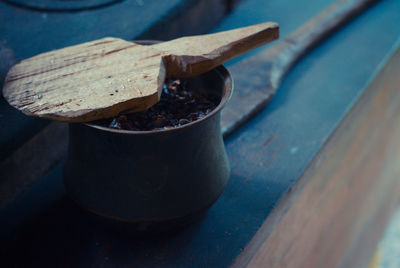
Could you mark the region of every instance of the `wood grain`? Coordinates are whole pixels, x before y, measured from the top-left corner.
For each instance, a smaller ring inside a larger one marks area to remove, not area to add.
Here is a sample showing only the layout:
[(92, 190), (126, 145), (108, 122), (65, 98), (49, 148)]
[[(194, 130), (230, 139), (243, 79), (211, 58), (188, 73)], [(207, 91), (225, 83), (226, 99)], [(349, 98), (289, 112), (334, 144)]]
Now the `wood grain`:
[[(269, 77), (270, 67), (267, 67), (272, 63), (268, 60), (278, 57), (284, 58), (284, 52), (283, 56), (276, 51), (283, 51), (290, 48), (288, 42), (280, 41), (276, 45), (266, 50), (261, 54), (239, 62), (229, 69), (234, 74), (235, 82), (235, 92), (227, 107), (222, 112), (222, 132), (225, 137), (232, 133), (238, 127), (248, 120), (266, 104), (273, 95), (268, 89), (269, 88), (264, 78)], [(340, 17), (345, 19), (335, 19), (335, 23), (339, 25), (353, 17), (366, 7), (373, 1), (346, 1), (347, 6), (340, 8), (337, 3), (331, 6), (320, 14), (308, 21), (305, 25), (314, 25), (319, 28), (324, 25), (317, 25), (315, 21), (328, 21), (333, 18), (328, 11), (335, 11), (336, 16), (338, 16), (338, 10), (342, 10)], [(66, 144), (66, 133), (53, 132), (53, 136), (59, 137), (51, 140), (53, 143), (48, 146), (47, 153), (41, 153), (42, 157), (54, 164), (59, 160), (59, 155), (65, 152), (66, 148), (61, 148), (59, 153), (55, 155), (51, 153), (57, 146), (59, 142)], [(303, 33), (303, 37), (308, 36), (308, 49), (317, 44), (321, 37), (333, 32), (331, 30), (326, 33), (315, 33), (316, 30), (311, 29), (310, 26), (301, 26), (296, 32), (296, 34), (293, 33), (289, 36), (299, 36), (300, 31)], [(48, 168), (46, 164), (41, 165), (37, 163), (34, 169), (29, 165), (30, 161), (21, 161), (16, 165), (7, 165), (11, 173), (19, 174), (21, 167), (33, 174), (35, 169)], [(29, 153), (30, 147), (22, 146), (20, 152), (25, 152), (33, 158), (35, 157)], [(305, 28), (313, 32), (310, 36), (305, 32)], [(250, 80), (248, 78), (250, 74), (254, 78)], [(13, 163), (12, 156), (8, 162)], [(305, 52), (300, 50), (297, 55)], [(265, 57), (266, 54), (273, 55)], [(13, 189), (12, 194), (16, 195)], [(313, 41), (315, 37), (317, 41)], [(243, 72), (244, 68), (247, 72)], [(35, 179), (39, 179), (38, 175)], [(36, 142), (36, 139), (31, 140)], [(302, 46), (304, 49), (304, 42)]]
[(196, 76), (212, 69), (226, 61), (247, 51), (278, 38), (279, 28), (277, 24), (268, 22), (260, 24), (214, 34), (181, 38), (160, 44), (149, 46), (145, 46), (115, 38), (106, 38), (41, 54), (23, 61), (12, 68), (8, 73), (3, 91), (4, 96), (11, 105), (28, 115), (68, 122), (86, 122), (115, 116), (124, 111), (135, 112), (147, 109), (159, 101), (163, 84), (166, 77), (185, 77)]
[(365, 267), (372, 256), (376, 245), (393, 210), (398, 203), (400, 191), (400, 142), (398, 138), (400, 134), (400, 93), (399, 89), (400, 81), (400, 49), (398, 49), (386, 66), (373, 81), (359, 100), (297, 183), (274, 210), (242, 253), (236, 260), (233, 267), (263, 267), (267, 265), (271, 267)]
[(191, 77), (199, 75), (216, 67), (231, 59), (259, 46), (279, 38), (279, 28), (278, 24), (269, 22), (259, 24), (218, 33), (180, 38), (170, 41), (154, 45), (151, 47), (163, 52), (163, 57), (166, 67), (167, 77)]
[(49, 52), (27, 59), (16, 65), (9, 71), (3, 91), (4, 98), (16, 108), (29, 115), (57, 120), (70, 122), (89, 121), (100, 118), (110, 117), (123, 110), (135, 108), (139, 110), (148, 108), (154, 103), (158, 101), (158, 89), (165, 77), (163, 65), (159, 52), (147, 47), (115, 38), (106, 38), (95, 41), (89, 42), (83, 44)]
[[(51, 219), (49, 225), (43, 225), (43, 220), (39, 221), (39, 224), (31, 228), (33, 234), (36, 234), (37, 239), (32, 243), (21, 243), (27, 250), (18, 250), (14, 256), (8, 258), (15, 262), (22, 253), (26, 265), (32, 264), (32, 259), (41, 260), (38, 263), (43, 266), (43, 263), (53, 263), (64, 265), (68, 262), (72, 266), (80, 261), (80, 265), (88, 265), (94, 262), (105, 266), (114, 264), (124, 266), (145, 264), (139, 260), (144, 256), (159, 260), (158, 263), (173, 266), (179, 263), (187, 264), (187, 266), (199, 264), (200, 260), (211, 260), (207, 263), (217, 263), (217, 260), (230, 258), (229, 253), (235, 250), (235, 243), (240, 235), (249, 230), (244, 228), (235, 233), (223, 233), (226, 231), (231, 232), (232, 228), (237, 223), (241, 222), (248, 226), (251, 233), (258, 227), (251, 222), (247, 221), (248, 215), (239, 216), (238, 218), (233, 216), (238, 209), (246, 214), (246, 207), (252, 209), (247, 202), (235, 203), (244, 205), (233, 209), (229, 213), (229, 202), (226, 206), (226, 212), (224, 207), (219, 207), (217, 212), (213, 214), (211, 220), (201, 223), (201, 228), (205, 225), (212, 225), (213, 227), (201, 232), (197, 228), (193, 235), (189, 235), (180, 240), (180, 243), (162, 240), (159, 244), (164, 245), (158, 250), (153, 252), (141, 244), (141, 240), (133, 243), (131, 239), (127, 243), (120, 245), (121, 241), (114, 236), (110, 236), (109, 240), (96, 237), (93, 233), (92, 226), (86, 229), (81, 227), (82, 223), (79, 218), (69, 211), (64, 208), (67, 206), (58, 206), (50, 202), (47, 203), (54, 207), (48, 214), (48, 218)], [(56, 222), (67, 228), (60, 228), (46, 236), (35, 228), (36, 226), (43, 229), (57, 226)], [(245, 133), (250, 132), (251, 128), (244, 128), (228, 140), (227, 143), (234, 139), (247, 138)], [(247, 151), (251, 154), (252, 149), (251, 145), (256, 143), (253, 136), (252, 141), (248, 141), (247, 146), (241, 147), (243, 151)], [(365, 17), (371, 21), (379, 21), (376, 15), (376, 11), (372, 11)], [(371, 34), (380, 39), (384, 38), (385, 34), (380, 33), (371, 27)], [(278, 197), (270, 197), (275, 188), (269, 192), (267, 190), (263, 196), (263, 202), (270, 198), (278, 199)], [(367, 46), (373, 51), (381, 50), (386, 51), (387, 47), (380, 45), (375, 47)], [(352, 87), (358, 87), (364, 83), (367, 75), (364, 75), (359, 83), (351, 83)], [(243, 164), (241, 170), (245, 174), (253, 172)], [(35, 197), (29, 200), (42, 200), (45, 198), (38, 192)], [(279, 183), (286, 185), (290, 183), (284, 178), (278, 177)], [(240, 183), (239, 190), (230, 192), (241, 194), (245, 184)], [(346, 32), (351, 35), (355, 32), (361, 31), (361, 26), (354, 27), (352, 32)], [(69, 232), (70, 228), (82, 228), (83, 232)], [(229, 228), (223, 229), (217, 225), (228, 222)], [(173, 234), (171, 241), (179, 240), (180, 234)], [(334, 45), (342, 40), (337, 38), (328, 41)], [(360, 66), (364, 63), (373, 64), (374, 67), (376, 63), (365, 60), (357, 64)], [(252, 216), (257, 217), (261, 220), (264, 218), (264, 214), (253, 214)], [(59, 238), (58, 233), (64, 233), (65, 240)], [(285, 107), (284, 110), (292, 108), (284, 103), (281, 107)], [(341, 109), (335, 106), (332, 111), (336, 113)], [(348, 42), (345, 44), (353, 44), (357, 47), (358, 42)], [(252, 158), (255, 159), (262, 159), (264, 163), (270, 160), (263, 158)], [(52, 176), (50, 180), (59, 179), (59, 176)], [(220, 244), (216, 243), (210, 243), (210, 239), (214, 242), (215, 240), (220, 241)], [(64, 248), (59, 246), (59, 241), (63, 241)], [(131, 248), (136, 246), (139, 253), (135, 254), (135, 250)], [(266, 117), (270, 119), (272, 113), (266, 113)], [(318, 56), (311, 55), (311, 59), (315, 60)], [(254, 194), (251, 194), (248, 199), (254, 199)], [(296, 136), (300, 131), (289, 134)], [(237, 150), (231, 154), (235, 157), (237, 154)], [(173, 253), (168, 256), (169, 248)], [(216, 246), (223, 245), (223, 247), (216, 249)], [(265, 166), (265, 172), (267, 172), (269, 167)], [(56, 259), (56, 262), (51, 262), (50, 259)], [(248, 70), (244, 64), (243, 70)], [(297, 176), (291, 178), (297, 181)], [(257, 150), (264, 150), (261, 146)], [(288, 165), (287, 169), (294, 169)], [(203, 239), (196, 238), (203, 235)], [(216, 235), (220, 239), (213, 239)], [(41, 243), (48, 246), (41, 247)], [(284, 165), (278, 167), (285, 169)], [(377, 11), (386, 10), (382, 8)], [(81, 243), (88, 240), (88, 243)], [(120, 253), (118, 254), (109, 255), (113, 253)], [(115, 255), (120, 256), (119, 260)], [(333, 65), (335, 69), (338, 65)], [(330, 136), (330, 132), (325, 134)], [(277, 153), (283, 151), (279, 149)], [(101, 242), (99, 247), (97, 242)], [(224, 267), (224, 265), (219, 265), (219, 267)], [(259, 153), (260, 156), (266, 155)], [(336, 124), (336, 121), (331, 123)], [(282, 143), (278, 144), (279, 147)]]

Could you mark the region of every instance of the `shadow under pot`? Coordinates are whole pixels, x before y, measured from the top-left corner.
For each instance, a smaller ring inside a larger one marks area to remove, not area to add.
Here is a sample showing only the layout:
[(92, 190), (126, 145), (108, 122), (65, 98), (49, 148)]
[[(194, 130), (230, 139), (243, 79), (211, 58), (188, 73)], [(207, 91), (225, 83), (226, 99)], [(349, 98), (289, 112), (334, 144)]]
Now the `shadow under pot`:
[(203, 212), (213, 204), (221, 194), (226, 186), (229, 175), (229, 165), (220, 128), (220, 116), (221, 110), (231, 96), (232, 90), (232, 81), (229, 73), (222, 65), (196, 78), (186, 79), (188, 91), (216, 94), (220, 100), (216, 108), (202, 118), (187, 124), (173, 128), (149, 131), (135, 131), (114, 129), (94, 123), (77, 123), (69, 124), (69, 143), (67, 160), (64, 167), (63, 178), (68, 195), (83, 208), (93, 213), (110, 219), (140, 224), (145, 226), (156, 223), (175, 222), (191, 218)]

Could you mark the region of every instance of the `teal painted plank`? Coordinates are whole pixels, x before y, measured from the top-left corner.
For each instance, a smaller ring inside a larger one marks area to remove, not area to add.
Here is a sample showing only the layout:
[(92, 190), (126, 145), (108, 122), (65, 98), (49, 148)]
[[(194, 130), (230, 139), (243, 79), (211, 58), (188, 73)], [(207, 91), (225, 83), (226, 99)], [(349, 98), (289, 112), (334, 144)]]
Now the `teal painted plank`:
[[(124, 234), (117, 234), (94, 226), (68, 202), (52, 202), (50, 197), (48, 205), (42, 208), (42, 212), (32, 219), (26, 227), (23, 238), (16, 241), (17, 245), (8, 251), (7, 259), (14, 261), (13, 256), (25, 255), (25, 259), (16, 259), (22, 264), (35, 264), (39, 266), (44, 262), (55, 265), (61, 263), (73, 266), (102, 265), (106, 267), (153, 266), (178, 267), (227, 267), (242, 250), (274, 207), (301, 175), (321, 147), (363, 91), (385, 57), (400, 36), (400, 24), (396, 23), (400, 12), (400, 3), (396, 0), (387, 0), (378, 4), (327, 40), (298, 63), (285, 79), (273, 100), (262, 112), (226, 140), (226, 145), (232, 168), (232, 174), (228, 185), (222, 196), (210, 210), (203, 220), (186, 228), (179, 232), (157, 237), (132, 238)], [(267, 14), (278, 8), (284, 9), (278, 0), (271, 0), (269, 9), (263, 11)], [(60, 198), (63, 198), (61, 183), (56, 187), (48, 184), (49, 190), (60, 191)], [(50, 181), (61, 181), (60, 174), (55, 172)], [(237, 68), (233, 62), (230, 67), (233, 72)], [(40, 202), (31, 197), (29, 202)], [(284, 24), (285, 17), (281, 17), (281, 24)], [(321, 1), (314, 0), (316, 5)]]
[[(183, 30), (189, 31), (188, 27), (171, 25), (176, 20), (181, 19), (185, 11), (201, 3), (212, 6), (214, 10), (213, 14), (208, 12), (209, 17), (206, 23), (198, 24), (189, 29), (194, 33), (208, 31), (225, 13), (225, 0), (173, 0), (167, 1), (157, 0), (155, 1), (107, 1), (114, 3), (108, 6), (75, 12), (40, 11), (19, 7), (0, 1), (0, 42), (10, 49), (20, 60), (47, 51), (98, 39), (107, 36), (119, 37), (128, 40), (143, 37), (151, 39), (166, 38), (173, 34), (178, 35)], [(26, 116), (10, 106), (0, 96), (0, 161), (4, 160), (9, 155), (32, 137), (39, 130), (49, 122)], [(204, 9), (190, 11), (200, 17), (207, 11)], [(5, 76), (4, 63), (0, 62), (1, 77)], [(69, 3), (49, 3), (54, 6), (67, 6)], [(69, 6), (86, 5), (83, 3), (70, 3)], [(46, 0), (40, 3), (46, 4)]]

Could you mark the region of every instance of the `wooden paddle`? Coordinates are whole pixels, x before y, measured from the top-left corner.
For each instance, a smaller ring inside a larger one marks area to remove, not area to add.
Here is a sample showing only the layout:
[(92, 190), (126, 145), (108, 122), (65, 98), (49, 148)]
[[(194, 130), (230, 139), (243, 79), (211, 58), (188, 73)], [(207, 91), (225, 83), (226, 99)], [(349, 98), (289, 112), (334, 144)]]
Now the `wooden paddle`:
[(241, 62), (228, 67), (235, 80), (235, 92), (226, 107), (222, 110), (221, 121), (221, 126), (224, 138), (237, 129), (265, 107), (276, 93), (281, 82), (287, 73), (295, 64), (299, 60), (309, 51), (334, 32), (339, 28), (361, 13), (372, 4), (380, 0), (339, 0), (334, 2), (300, 27), (272, 46), (265, 50), (241, 61)]
[(166, 77), (187, 77), (196, 76), (212, 69), (226, 61), (257, 47), (278, 38), (279, 28), (276, 23), (267, 22), (260, 24), (219, 33), (181, 38), (166, 42), (149, 46), (145, 46), (115, 38), (106, 38), (41, 54), (23, 61), (12, 68), (7, 75), (3, 92), (5, 99), (14, 107), (29, 115), (66, 122), (86, 122), (115, 116), (122, 112), (127, 110), (131, 112), (145, 110), (159, 101), (163, 84)]

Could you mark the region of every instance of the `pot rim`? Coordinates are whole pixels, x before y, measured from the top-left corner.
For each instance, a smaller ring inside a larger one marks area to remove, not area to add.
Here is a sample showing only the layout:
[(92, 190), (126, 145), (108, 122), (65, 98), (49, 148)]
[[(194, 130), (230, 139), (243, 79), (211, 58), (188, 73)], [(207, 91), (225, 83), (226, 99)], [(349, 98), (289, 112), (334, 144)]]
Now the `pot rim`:
[(205, 120), (213, 116), (221, 110), (229, 100), (231, 98), (233, 91), (233, 82), (232, 77), (230, 73), (224, 65), (220, 65), (210, 71), (216, 71), (218, 74), (224, 81), (225, 93), (224, 91), (220, 101), (217, 107), (208, 114), (202, 118), (186, 124), (181, 126), (164, 128), (159, 130), (149, 130), (143, 131), (129, 130), (125, 130), (115, 129), (103, 126), (98, 125), (93, 123), (81, 123), (89, 127), (108, 132), (119, 134), (130, 134), (139, 135), (152, 134), (163, 133), (181, 130), (182, 129), (188, 128)]

